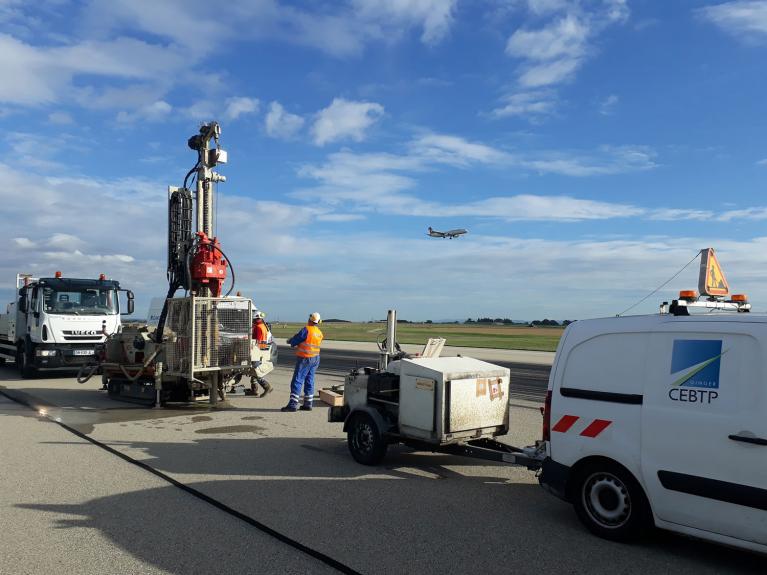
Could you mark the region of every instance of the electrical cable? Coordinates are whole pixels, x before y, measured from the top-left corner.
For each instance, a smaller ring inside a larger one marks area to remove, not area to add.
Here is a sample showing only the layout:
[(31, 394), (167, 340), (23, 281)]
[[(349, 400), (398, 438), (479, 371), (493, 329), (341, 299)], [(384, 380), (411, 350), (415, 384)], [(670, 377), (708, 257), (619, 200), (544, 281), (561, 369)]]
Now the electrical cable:
[(189, 178), (199, 167), (200, 163), (199, 157), (197, 162), (193, 167), (193, 168), (189, 170), (184, 179), (183, 188), (186, 189), (187, 187), (187, 182)]
[(691, 260), (686, 264), (675, 274), (665, 282), (634, 304), (620, 313), (616, 314), (616, 317), (619, 317), (645, 301), (646, 300), (653, 295), (678, 276), (701, 254), (702, 250), (699, 250)]
[[(154, 475), (169, 484), (237, 519), (241, 520), (256, 529), (342, 573), (350, 575), (362, 575), (360, 572), (320, 551), (316, 550), (261, 522), (190, 486), (185, 484), (140, 460), (135, 459), (126, 454), (79, 431), (62, 422), (47, 416), (46, 419), (81, 439), (113, 455)], [(27, 407), (39, 413), (39, 409), (28, 401), (0, 390), (0, 394), (14, 402)]]

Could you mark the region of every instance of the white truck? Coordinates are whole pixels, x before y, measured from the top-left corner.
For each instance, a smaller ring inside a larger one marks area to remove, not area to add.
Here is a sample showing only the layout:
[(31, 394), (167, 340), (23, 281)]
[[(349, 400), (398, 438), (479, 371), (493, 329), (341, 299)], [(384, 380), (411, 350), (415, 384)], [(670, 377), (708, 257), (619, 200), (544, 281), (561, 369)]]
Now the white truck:
[(103, 274), (97, 279), (64, 278), (60, 272), (56, 272), (54, 277), (35, 278), (27, 274), (18, 274), (16, 278), (16, 299), (7, 305), (6, 314), (0, 314), (0, 362), (15, 361), (23, 378), (32, 377), (38, 369), (76, 369), (93, 360), (96, 345), (104, 342), (107, 335), (117, 332), (121, 324), (119, 291), (125, 292), (127, 297), (126, 315), (133, 312), (133, 292), (120, 289), (119, 282), (107, 279)]

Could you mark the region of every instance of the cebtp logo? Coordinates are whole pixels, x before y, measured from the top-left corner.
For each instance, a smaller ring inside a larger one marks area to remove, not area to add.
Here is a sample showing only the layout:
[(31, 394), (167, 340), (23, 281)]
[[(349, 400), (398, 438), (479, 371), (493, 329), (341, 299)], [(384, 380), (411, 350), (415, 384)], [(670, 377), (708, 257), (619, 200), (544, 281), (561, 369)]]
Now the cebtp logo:
[(727, 352), (722, 352), (722, 340), (674, 340), (673, 347), (670, 373), (676, 375), (671, 387), (680, 387), (714, 389), (719, 389), (719, 384), (721, 357)]

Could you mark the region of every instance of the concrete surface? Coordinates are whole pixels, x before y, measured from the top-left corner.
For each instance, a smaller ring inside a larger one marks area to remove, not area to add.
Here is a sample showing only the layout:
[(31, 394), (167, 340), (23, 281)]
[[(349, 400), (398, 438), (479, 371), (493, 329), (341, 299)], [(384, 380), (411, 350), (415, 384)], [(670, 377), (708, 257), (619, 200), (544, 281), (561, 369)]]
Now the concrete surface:
[(81, 574), (128, 573), (135, 574), (200, 573), (316, 573), (333, 571), (309, 557), (170, 485), (166, 482), (104, 451), (29, 410), (0, 395), (0, 428), (2, 463), (0, 467), (0, 557), (0, 574)]
[[(766, 573), (767, 558), (663, 532), (638, 545), (618, 545), (594, 537), (580, 525), (571, 507), (544, 493), (533, 473), (523, 469), (393, 446), (381, 466), (372, 468), (356, 464), (348, 453), (341, 425), (328, 423), (326, 409), (294, 413), (279, 412), (288, 399), (289, 370), (279, 368), (269, 377), (276, 391), (265, 398), (236, 397), (229, 401), (234, 409), (211, 411), (204, 406), (171, 410), (138, 408), (107, 400), (96, 381), (80, 386), (71, 378), (19, 380), (9, 368), (0, 368), (0, 386), (29, 400), (79, 430), (147, 464), (364, 573), (544, 573)], [(23, 553), (14, 550), (16, 562), (37, 561), (29, 573), (45, 573), (56, 561), (63, 534), (49, 527), (58, 519), (85, 518), (88, 534), (118, 566), (101, 572), (127, 572), (118, 561), (164, 572), (183, 573), (183, 544), (173, 539), (167, 562), (157, 558), (164, 547), (160, 533), (171, 528), (207, 531), (219, 520), (236, 542), (245, 537), (228, 516), (217, 519), (195, 502), (185, 504), (173, 490), (113, 456), (85, 444), (53, 424), (20, 415), (17, 407), (14, 417), (1, 417), (3, 435), (14, 449), (3, 449), (3, 467), (22, 477), (3, 490), (3, 533), (16, 529), (15, 539), (0, 538), (2, 556), (25, 542)], [(528, 445), (539, 436), (541, 419), (537, 403), (514, 402), (512, 434), (504, 440), (515, 445)], [(260, 565), (281, 565), (281, 550), (245, 528), (271, 558), (267, 564), (250, 560), (234, 563), (231, 571), (250, 561), (254, 572), (269, 572)], [(52, 428), (36, 443), (49, 442), (33, 450), (25, 438), (31, 425)], [(248, 552), (223, 540), (212, 545), (230, 558)], [(88, 562), (91, 552), (74, 545), (67, 560)], [(149, 536), (113, 526), (113, 513), (124, 524), (148, 528)], [(297, 552), (291, 552), (291, 568), (302, 568)], [(179, 536), (192, 551), (198, 539)], [(318, 572), (320, 563), (309, 563), (308, 572)], [(36, 476), (28, 489), (23, 478)], [(229, 572), (228, 564), (215, 571)], [(29, 503), (48, 507), (30, 509)]]

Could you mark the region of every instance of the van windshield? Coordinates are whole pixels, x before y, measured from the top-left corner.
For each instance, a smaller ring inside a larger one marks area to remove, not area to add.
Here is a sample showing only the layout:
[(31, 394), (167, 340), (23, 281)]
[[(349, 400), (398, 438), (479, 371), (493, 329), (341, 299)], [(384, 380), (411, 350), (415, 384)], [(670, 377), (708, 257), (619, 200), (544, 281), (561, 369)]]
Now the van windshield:
[(56, 289), (46, 286), (43, 290), (43, 310), (47, 313), (81, 315), (112, 315), (117, 313), (117, 293), (113, 287), (70, 287), (63, 289)]

